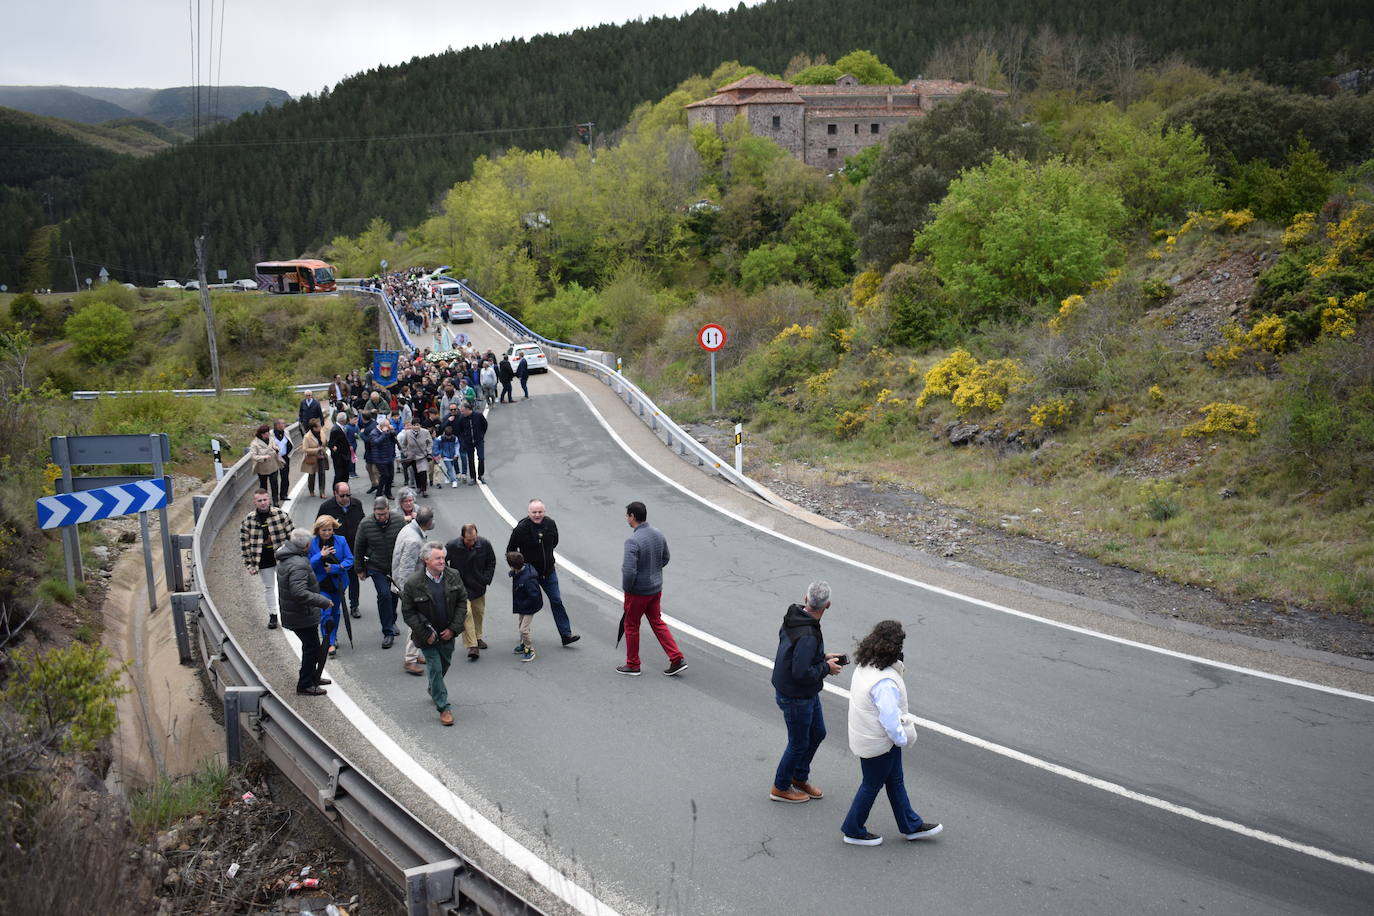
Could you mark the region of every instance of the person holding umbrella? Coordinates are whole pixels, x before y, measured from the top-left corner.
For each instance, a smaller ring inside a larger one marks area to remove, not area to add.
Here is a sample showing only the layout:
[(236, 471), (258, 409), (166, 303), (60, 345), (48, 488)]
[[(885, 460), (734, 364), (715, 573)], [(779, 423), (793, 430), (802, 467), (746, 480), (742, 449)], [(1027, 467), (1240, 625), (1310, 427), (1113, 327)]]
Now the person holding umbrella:
[(331, 600), (331, 609), (322, 611), (320, 624), (323, 640), (329, 657), (337, 655), (337, 630), (340, 619), (344, 619), (352, 645), (351, 622), (343, 611), (353, 562), (352, 552), (345, 538), (334, 536), (339, 522), (331, 516), (321, 514), (313, 524), (314, 536), (310, 543), (310, 565), (320, 585), (321, 593)]

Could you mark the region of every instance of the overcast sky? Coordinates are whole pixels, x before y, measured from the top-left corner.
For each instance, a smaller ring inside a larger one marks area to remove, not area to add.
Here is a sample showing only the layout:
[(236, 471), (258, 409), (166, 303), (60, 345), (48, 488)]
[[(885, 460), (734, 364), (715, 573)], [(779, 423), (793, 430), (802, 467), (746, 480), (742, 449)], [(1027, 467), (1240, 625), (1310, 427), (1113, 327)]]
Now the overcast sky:
[[(214, 48), (210, 47), (211, 0), (134, 0), (122, 4), (104, 0), (56, 0), (52, 4), (30, 1), (7, 4), (3, 44), (0, 48), (0, 85), (56, 85), (165, 88), (193, 83), (191, 8), (200, 5), (202, 45), (200, 84), (270, 86), (298, 95), (332, 86), (345, 77), (382, 64), (394, 64), (443, 51), (545, 33), (562, 33), (581, 27), (656, 16), (675, 16), (703, 6), (722, 10), (736, 6), (739, 0), (497, 0), (489, 3), (460, 0), (228, 0), (214, 6)], [(206, 73), (213, 55), (215, 73)]]

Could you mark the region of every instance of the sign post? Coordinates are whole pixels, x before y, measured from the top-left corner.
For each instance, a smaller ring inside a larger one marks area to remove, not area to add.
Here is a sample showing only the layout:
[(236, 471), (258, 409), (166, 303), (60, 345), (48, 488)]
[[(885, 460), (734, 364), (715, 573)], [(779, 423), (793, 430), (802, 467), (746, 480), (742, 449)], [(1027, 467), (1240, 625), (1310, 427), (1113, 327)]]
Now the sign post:
[(734, 443), (735, 447), (735, 468), (738, 474), (743, 474), (742, 463), (743, 448), (742, 429), (742, 423), (736, 423)]
[(710, 353), (711, 379), (711, 409), (714, 414), (716, 410), (716, 386), (715, 355), (724, 345), (726, 341), (726, 333), (720, 325), (714, 324), (706, 324), (699, 330), (698, 341), (701, 347)]

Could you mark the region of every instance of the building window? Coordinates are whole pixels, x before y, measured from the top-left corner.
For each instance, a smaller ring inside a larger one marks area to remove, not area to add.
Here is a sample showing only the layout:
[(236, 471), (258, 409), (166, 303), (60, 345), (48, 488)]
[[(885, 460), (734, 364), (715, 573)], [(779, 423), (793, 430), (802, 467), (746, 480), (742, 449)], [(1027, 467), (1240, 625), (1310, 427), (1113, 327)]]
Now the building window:
[(827, 148), (827, 157), (831, 159), (837, 158), (837, 148)]
[[(879, 134), (880, 129), (880, 125), (877, 123), (870, 123), (870, 133), (874, 135)], [(856, 131), (857, 133), (857, 126)]]
[(771, 125), (773, 129), (780, 129), (781, 125), (781, 120), (780, 116), (772, 116), (771, 121)]
[(832, 135), (837, 135), (837, 124), (832, 123), (827, 125), (827, 134)]
[(854, 126), (854, 134), (857, 135), (859, 134), (859, 125), (856, 123)]

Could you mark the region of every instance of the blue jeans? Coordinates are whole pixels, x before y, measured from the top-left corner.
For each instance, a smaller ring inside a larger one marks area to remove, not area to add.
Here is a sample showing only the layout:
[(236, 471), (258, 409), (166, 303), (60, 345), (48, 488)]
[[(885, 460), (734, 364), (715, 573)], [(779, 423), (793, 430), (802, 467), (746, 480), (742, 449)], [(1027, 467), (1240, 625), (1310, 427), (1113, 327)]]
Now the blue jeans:
[(806, 698), (797, 698), (775, 695), (776, 702), (783, 714), (788, 736), (788, 742), (775, 774), (774, 786), (780, 790), (789, 788), (793, 780), (805, 782), (809, 780), (811, 763), (817, 750), (827, 735), (820, 698), (819, 694)]
[(867, 833), (866, 821), (880, 789), (885, 788), (899, 831), (903, 834), (913, 833), (923, 825), (923, 820), (911, 807), (905, 787), (901, 753), (902, 748), (894, 745), (888, 752), (873, 758), (861, 758), (862, 781), (842, 826), (842, 832), (848, 836), (859, 837)]
[(383, 635), (397, 636), (395, 601), (390, 589), (389, 578), (386, 574), (379, 572), (370, 572), (369, 576), (376, 592), (379, 619)]
[(562, 600), (557, 576), (556, 569), (551, 569), (547, 576), (536, 578), (548, 598), (550, 609), (560, 636), (564, 637), (571, 636), (573, 632), (568, 614)]

